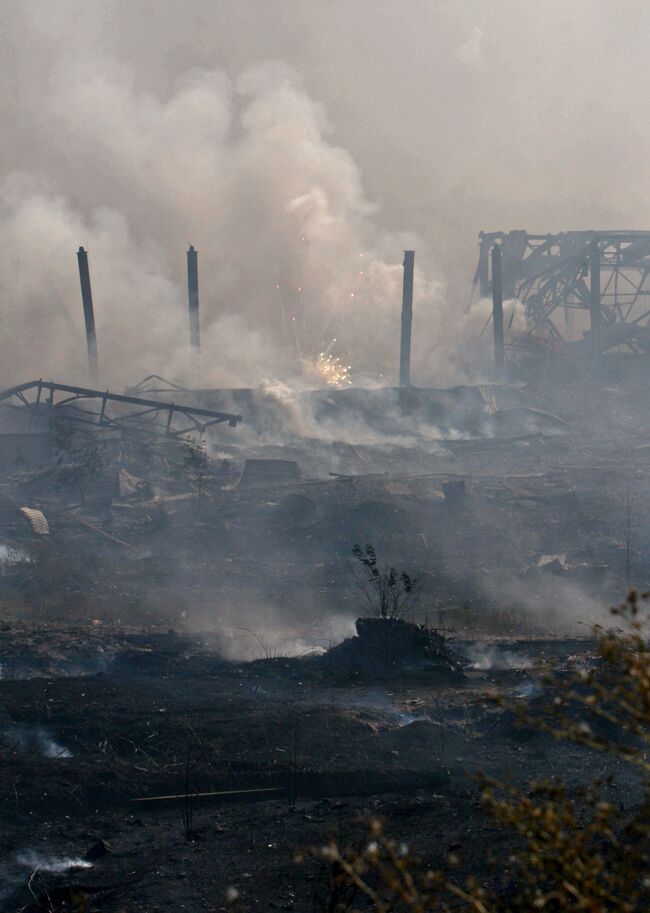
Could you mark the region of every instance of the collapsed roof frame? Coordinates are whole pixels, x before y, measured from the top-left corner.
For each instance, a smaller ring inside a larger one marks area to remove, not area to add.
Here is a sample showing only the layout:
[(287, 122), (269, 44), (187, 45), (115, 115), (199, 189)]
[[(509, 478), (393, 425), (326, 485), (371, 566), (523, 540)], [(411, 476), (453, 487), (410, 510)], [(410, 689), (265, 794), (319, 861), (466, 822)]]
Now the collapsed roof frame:
[[(118, 394), (48, 381), (39, 380), (28, 382), (0, 391), (0, 402), (17, 409), (25, 409), (41, 414), (45, 411), (61, 410), (76, 423), (104, 431), (116, 430), (178, 438), (191, 432), (202, 434), (210, 426), (225, 423), (234, 428), (242, 420), (242, 416), (187, 405), (148, 399), (135, 396)], [(126, 408), (109, 414), (109, 404), (120, 404), (125, 407), (135, 407), (130, 410)], [(90, 404), (97, 402), (96, 408), (82, 408), (81, 402)], [(183, 418), (188, 426), (178, 427)]]
[[(600, 266), (600, 351), (623, 345), (636, 354), (650, 349), (650, 231), (572, 231), (555, 234), (532, 234), (518, 231), (481, 233), (479, 261), (474, 280), (474, 288), (478, 287), (482, 298), (492, 295), (490, 253), (496, 243), (502, 247), (503, 299), (517, 299), (525, 306), (529, 339), (535, 338), (541, 330), (561, 346), (568, 341), (572, 311), (593, 309), (589, 257), (594, 248), (598, 251)], [(559, 318), (564, 315), (564, 328)]]

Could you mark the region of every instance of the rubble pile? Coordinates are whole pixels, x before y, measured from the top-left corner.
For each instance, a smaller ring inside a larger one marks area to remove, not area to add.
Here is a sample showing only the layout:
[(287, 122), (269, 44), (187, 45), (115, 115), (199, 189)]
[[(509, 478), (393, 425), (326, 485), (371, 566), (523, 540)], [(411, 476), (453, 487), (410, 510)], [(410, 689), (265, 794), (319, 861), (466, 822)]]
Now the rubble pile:
[(423, 625), (410, 623), (400, 618), (377, 618), (367, 617), (356, 620), (357, 635), (330, 649), (321, 660), (330, 670), (345, 671), (358, 676), (374, 676), (390, 674), (442, 677), (449, 680), (461, 679), (464, 662), (453, 650), (444, 636), (438, 631)]

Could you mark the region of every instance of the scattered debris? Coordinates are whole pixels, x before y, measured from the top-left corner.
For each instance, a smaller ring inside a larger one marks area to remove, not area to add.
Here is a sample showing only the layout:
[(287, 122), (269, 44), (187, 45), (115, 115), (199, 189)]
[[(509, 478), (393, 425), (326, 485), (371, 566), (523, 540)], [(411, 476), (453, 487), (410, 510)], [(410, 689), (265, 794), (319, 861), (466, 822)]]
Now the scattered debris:
[[(278, 787), (219, 791), (203, 792), (191, 792), (192, 801), (211, 799), (225, 801), (235, 801), (239, 800), (250, 801), (258, 799), (263, 800), (284, 792), (284, 788)], [(133, 804), (146, 803), (186, 802), (188, 798), (187, 793), (168, 795), (158, 795), (131, 799)]]
[(50, 536), (50, 526), (45, 516), (41, 510), (25, 507), (21, 507), (18, 511), (29, 523), (34, 533), (40, 536)]
[(123, 468), (119, 472), (119, 498), (124, 499), (135, 498), (141, 500), (146, 500), (151, 498), (153, 494), (151, 484), (145, 480), (138, 478)]
[(110, 845), (102, 839), (99, 839), (89, 848), (84, 857), (85, 861), (92, 863), (104, 858), (112, 853), (112, 850)]
[(549, 572), (556, 573), (569, 570), (569, 566), (566, 553), (559, 554), (554, 554), (543, 555), (538, 559), (536, 567), (543, 568)]
[(247, 459), (240, 479), (238, 483), (238, 487), (269, 486), (295, 483), (300, 481), (301, 475), (298, 463), (292, 460), (270, 459)]

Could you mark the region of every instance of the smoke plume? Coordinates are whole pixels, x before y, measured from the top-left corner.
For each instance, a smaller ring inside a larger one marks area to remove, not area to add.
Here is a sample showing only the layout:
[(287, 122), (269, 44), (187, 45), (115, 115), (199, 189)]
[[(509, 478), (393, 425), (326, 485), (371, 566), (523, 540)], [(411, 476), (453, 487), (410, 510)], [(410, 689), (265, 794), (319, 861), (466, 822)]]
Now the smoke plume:
[[(416, 114), (415, 94), (401, 67), (390, 95), (377, 65), (383, 50), (387, 59), (412, 58), (414, 80), (426, 76), (420, 27), (431, 22), (431, 9), (415, 0), (407, 17), (396, 16), (394, 4), (359, 2), (344, 23), (340, 1), (327, 12), (285, 1), (271, 14), (262, 3), (228, 4), (218, 13), (203, 0), (184, 5), (157, 3), (155, 24), (147, 17), (148, 2), (89, 6), (70, 0), (56, 6), (30, 0), (4, 12), (3, 72), (10, 87), (4, 125), (19, 124), (10, 133), (0, 187), (0, 286), (5, 351), (0, 382), (11, 383), (37, 376), (85, 380), (85, 355), (75, 251), (80, 244), (89, 250), (98, 329), (102, 383), (119, 386), (155, 371), (177, 380), (189, 380), (184, 251), (190, 241), (199, 249), (203, 348), (202, 383), (229, 386), (254, 385), (266, 380), (296, 381), (307, 359), (326, 349), (351, 366), (355, 382), (394, 383), (397, 365), (402, 249), (417, 248), (413, 377), (420, 384), (482, 379), (489, 343), (479, 335), (489, 309), (484, 301), (466, 309), (477, 227), (496, 227), (466, 221), (470, 208), (488, 218), (484, 198), (488, 185), (508, 200), (502, 173), (508, 165), (519, 199), (539, 199), (536, 187), (520, 195), (522, 175), (502, 158), (512, 124), (499, 136), (481, 115), (487, 147), (475, 144), (461, 116), (463, 106), (476, 113), (477, 80), (494, 87), (503, 64), (501, 42), (480, 3), (469, 3), (461, 14), (444, 4), (438, 17), (439, 64), (454, 87), (455, 105), (438, 111), (437, 125)], [(362, 73), (352, 74), (351, 35), (355, 33), (377, 88), (371, 92)], [(528, 33), (516, 5), (505, 3), (509, 25), (523, 40)], [(462, 239), (467, 255), (463, 293), (454, 285)], [(505, 228), (516, 218), (511, 203), (502, 213)], [(335, 31), (341, 43), (337, 55), (331, 46)], [(449, 224), (452, 208), (464, 224)], [(348, 120), (354, 102), (358, 123)]]
[[(401, 281), (400, 248), (413, 240), (378, 230), (354, 160), (330, 140), (325, 112), (305, 92), (298, 76), (282, 64), (263, 64), (250, 69), (233, 81), (217, 70), (187, 72), (165, 99), (136, 90), (129, 69), (105, 59), (100, 62), (61, 62), (51, 85), (48, 110), (56, 120), (53, 147), (69, 148), (83, 171), (93, 162), (97, 170), (97, 186), (90, 195), (75, 188), (74, 174), (11, 172), (0, 187), (0, 253), (7, 346), (16, 358), (3, 361), (3, 382), (11, 383), (31, 375), (83, 378), (85, 358), (74, 250), (80, 244), (89, 249), (103, 380), (117, 384), (154, 372), (182, 380), (189, 374), (183, 263), (186, 238), (200, 249), (204, 383), (239, 386), (299, 374), (301, 358), (335, 344), (358, 374), (380, 377), (395, 355)], [(432, 322), (442, 304), (442, 284), (419, 273), (416, 286), (421, 311)], [(426, 344), (416, 345), (415, 364), (429, 356)]]
[(649, 80), (642, 41), (650, 12), (640, 0), (624, 0), (622, 12), (601, 0), (536, 4), (529, 0), (501, 0), (497, 11), (483, 0), (448, 2), (373, 0), (306, 4), (298, 0), (222, 0), (107, 2), (24, 0), (0, 11), (0, 71), (5, 89), (0, 115), (4, 152), (0, 181), (0, 291), (3, 349), (0, 384), (38, 376), (85, 380), (84, 343), (75, 253), (80, 244), (89, 250), (99, 338), (102, 384), (122, 386), (152, 372), (189, 381), (184, 250), (190, 240), (199, 250), (203, 336), (202, 383), (237, 386), (277, 380), (296, 382), (305, 360), (327, 349), (351, 367), (355, 382), (393, 383), (396, 377), (402, 249), (417, 248), (412, 380), (420, 385), (482, 380), (489, 351), (485, 301), (467, 308), (479, 229), (644, 228), (648, 205), (637, 177), (645, 170), (645, 129), (632, 100)]

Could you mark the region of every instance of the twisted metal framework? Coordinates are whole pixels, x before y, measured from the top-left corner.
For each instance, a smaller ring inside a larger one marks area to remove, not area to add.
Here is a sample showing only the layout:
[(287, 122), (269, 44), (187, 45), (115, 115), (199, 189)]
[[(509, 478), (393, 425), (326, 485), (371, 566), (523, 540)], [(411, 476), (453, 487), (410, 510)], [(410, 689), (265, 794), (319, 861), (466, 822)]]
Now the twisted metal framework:
[(92, 430), (106, 430), (128, 431), (132, 433), (178, 437), (191, 432), (202, 433), (210, 426), (223, 423), (233, 427), (243, 420), (241, 416), (187, 405), (161, 401), (56, 383), (40, 380), (27, 382), (0, 392), (0, 402), (8, 406), (38, 414), (59, 410), (69, 419)]
[(500, 243), (503, 253), (503, 298), (517, 299), (525, 306), (528, 341), (539, 341), (541, 335), (559, 347), (567, 344), (584, 345), (589, 332), (589, 313), (593, 308), (589, 261), (590, 254), (596, 247), (600, 261), (599, 317), (598, 348), (603, 352), (618, 346), (635, 353), (650, 351), (650, 231), (573, 231), (557, 234), (535, 235), (522, 231), (481, 233), (479, 262), (474, 281), (474, 288), (479, 287), (481, 296), (492, 295), (490, 253), (495, 243)]

